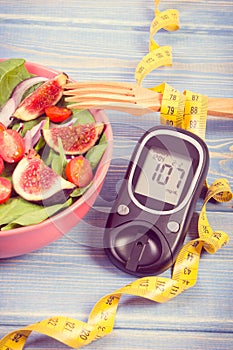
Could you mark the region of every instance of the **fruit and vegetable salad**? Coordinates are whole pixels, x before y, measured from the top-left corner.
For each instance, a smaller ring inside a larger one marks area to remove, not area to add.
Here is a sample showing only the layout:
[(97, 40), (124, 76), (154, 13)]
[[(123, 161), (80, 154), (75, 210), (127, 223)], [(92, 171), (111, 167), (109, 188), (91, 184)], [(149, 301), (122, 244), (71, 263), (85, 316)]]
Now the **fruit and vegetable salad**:
[(91, 186), (95, 171), (107, 146), (107, 142), (104, 132), (104, 123), (96, 122), (92, 114), (86, 110), (81, 111), (73, 110), (64, 100), (63, 91), (69, 77), (64, 73), (57, 74), (54, 78), (49, 79), (38, 76), (32, 76), (26, 67), (24, 59), (9, 59), (0, 62), (0, 230), (9, 230), (19, 227), (37, 224), (51, 216), (68, 207)]

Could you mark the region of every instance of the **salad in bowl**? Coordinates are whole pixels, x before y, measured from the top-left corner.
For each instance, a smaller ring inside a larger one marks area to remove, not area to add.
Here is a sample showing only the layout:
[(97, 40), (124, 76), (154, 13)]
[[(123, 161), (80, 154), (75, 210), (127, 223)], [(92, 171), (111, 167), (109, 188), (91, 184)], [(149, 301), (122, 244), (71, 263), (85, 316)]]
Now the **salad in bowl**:
[(74, 110), (65, 100), (63, 93), (66, 85), (71, 80), (67, 75), (37, 64), (27, 62), (23, 59), (0, 60), (0, 258), (10, 257), (23, 254), (40, 248), (64, 235), (84, 217), (93, 204), (101, 188), (110, 164), (112, 149), (112, 130), (108, 119), (103, 111), (95, 110)]

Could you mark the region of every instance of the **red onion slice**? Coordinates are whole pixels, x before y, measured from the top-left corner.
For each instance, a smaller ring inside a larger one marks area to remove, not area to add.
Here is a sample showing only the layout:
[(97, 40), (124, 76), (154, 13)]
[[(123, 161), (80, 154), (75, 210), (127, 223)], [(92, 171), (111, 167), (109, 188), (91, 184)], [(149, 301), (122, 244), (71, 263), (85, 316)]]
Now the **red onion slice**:
[(42, 130), (44, 125), (46, 122), (46, 120), (42, 120), (39, 124), (36, 125), (31, 129), (27, 131), (24, 137), (25, 146), (25, 150), (26, 152), (33, 148), (39, 140), (41, 136), (41, 130)]
[(16, 106), (15, 102), (13, 98), (10, 98), (2, 107), (0, 110), (0, 122), (6, 126), (7, 128), (11, 121), (10, 118), (14, 112), (16, 108)]

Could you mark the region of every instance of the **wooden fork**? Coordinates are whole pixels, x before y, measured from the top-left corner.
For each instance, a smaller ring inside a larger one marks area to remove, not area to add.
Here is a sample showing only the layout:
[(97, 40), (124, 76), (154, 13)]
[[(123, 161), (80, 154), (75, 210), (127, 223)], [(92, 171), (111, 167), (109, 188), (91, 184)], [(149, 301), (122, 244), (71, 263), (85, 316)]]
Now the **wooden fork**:
[[(133, 83), (109, 82), (97, 82), (75, 82), (67, 83), (64, 89), (65, 101), (71, 103), (71, 107), (75, 109), (88, 109), (92, 108), (116, 110), (126, 112), (135, 115), (142, 115), (153, 111), (157, 112), (160, 110), (162, 98), (162, 94), (153, 91)], [(208, 114), (214, 116), (220, 116), (229, 118), (233, 118), (233, 98), (208, 98)]]

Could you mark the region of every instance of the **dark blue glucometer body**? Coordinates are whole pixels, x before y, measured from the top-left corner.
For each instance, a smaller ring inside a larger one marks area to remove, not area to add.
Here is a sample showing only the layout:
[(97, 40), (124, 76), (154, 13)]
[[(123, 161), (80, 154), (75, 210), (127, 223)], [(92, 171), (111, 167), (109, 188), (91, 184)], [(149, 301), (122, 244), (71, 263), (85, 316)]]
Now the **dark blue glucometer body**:
[(138, 276), (142, 276), (158, 274), (172, 266), (183, 243), (199, 196), (208, 171), (209, 159), (208, 149), (204, 141), (192, 133), (181, 129), (168, 126), (160, 126), (149, 129), (140, 139), (134, 151), (125, 176), (107, 221), (104, 236), (104, 246), (106, 253), (113, 264), (125, 272)]

